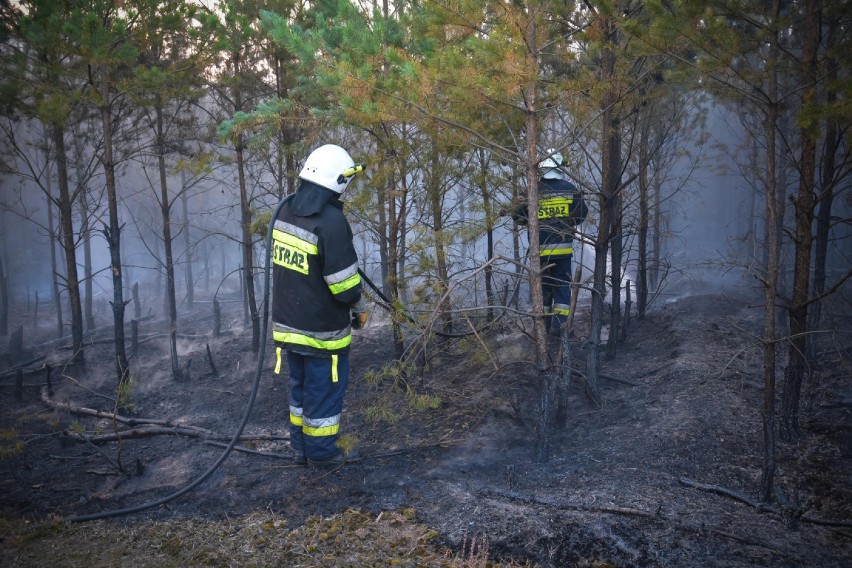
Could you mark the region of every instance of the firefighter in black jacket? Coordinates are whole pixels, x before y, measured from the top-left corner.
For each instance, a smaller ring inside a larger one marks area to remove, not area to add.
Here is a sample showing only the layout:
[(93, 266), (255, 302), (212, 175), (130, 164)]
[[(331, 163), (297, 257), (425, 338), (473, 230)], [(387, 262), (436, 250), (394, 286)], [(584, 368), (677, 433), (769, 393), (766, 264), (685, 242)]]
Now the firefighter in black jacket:
[(339, 463), (345, 460), (336, 444), (349, 371), (348, 359), (352, 328), (364, 327), (367, 318), (352, 231), (344, 213), (340, 197), (355, 174), (363, 169), (363, 165), (356, 165), (344, 149), (335, 145), (324, 145), (310, 153), (299, 175), (300, 183), (298, 190), (282, 207), (274, 223), (272, 251), (273, 278), (272, 321), (277, 354), (276, 373), (280, 373), (282, 349), (286, 350), (289, 378), (289, 408), (291, 445), (296, 463)]
[[(583, 222), (588, 212), (580, 192), (568, 179), (563, 167), (563, 154), (550, 149), (547, 157), (539, 165), (540, 178), (538, 182), (539, 206), (538, 210), (540, 259), (543, 268), (542, 277), (543, 304), (548, 315), (547, 326), (550, 333), (557, 336), (566, 325), (570, 314), (573, 245), (573, 233), (577, 225)], [(528, 211), (527, 205), (521, 205), (512, 212), (513, 219), (520, 224), (527, 225)]]

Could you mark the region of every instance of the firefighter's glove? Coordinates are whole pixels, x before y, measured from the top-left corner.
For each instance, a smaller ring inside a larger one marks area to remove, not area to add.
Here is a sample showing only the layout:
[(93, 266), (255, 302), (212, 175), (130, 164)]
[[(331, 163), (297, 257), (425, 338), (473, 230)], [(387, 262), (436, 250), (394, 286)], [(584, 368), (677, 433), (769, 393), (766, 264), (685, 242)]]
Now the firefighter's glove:
[(353, 312), (352, 314), (351, 325), (353, 329), (361, 329), (366, 327), (369, 317), (367, 310), (362, 312)]

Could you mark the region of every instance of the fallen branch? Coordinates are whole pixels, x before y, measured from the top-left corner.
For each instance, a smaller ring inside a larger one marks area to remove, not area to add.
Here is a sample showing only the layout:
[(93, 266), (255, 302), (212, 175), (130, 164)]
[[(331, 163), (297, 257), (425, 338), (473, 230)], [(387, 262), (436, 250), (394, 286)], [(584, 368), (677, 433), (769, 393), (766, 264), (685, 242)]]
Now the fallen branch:
[[(73, 440), (93, 444), (99, 444), (130, 439), (138, 439), (162, 435), (183, 436), (190, 438), (198, 438), (207, 441), (230, 441), (232, 436), (221, 435), (205, 429), (194, 427), (184, 427), (176, 426), (166, 427), (149, 425), (137, 428), (132, 428), (106, 434), (92, 435), (77, 432), (67, 431), (63, 434)], [(278, 441), (289, 440), (289, 437), (262, 435), (255, 436), (241, 436), (240, 440), (249, 441)]]
[(203, 438), (207, 436), (198, 430), (189, 428), (171, 427), (148, 426), (140, 428), (133, 428), (106, 434), (92, 435), (70, 431), (65, 431), (65, 436), (75, 441), (82, 442), (95, 445), (109, 442), (143, 438), (155, 436), (166, 435), (184, 436), (192, 438)]
[[(46, 387), (41, 389), (41, 398), (44, 404), (51, 408), (68, 412), (74, 414), (112, 420), (133, 427), (129, 429), (111, 434), (87, 437), (81, 434), (73, 433), (67, 433), (73, 438), (83, 441), (91, 440), (95, 443), (114, 441), (126, 438), (134, 438), (147, 437), (155, 435), (180, 435), (213, 439), (230, 440), (231, 436), (226, 436), (204, 428), (190, 425), (178, 424), (170, 420), (128, 417), (110, 412), (106, 412), (54, 400), (49, 397)], [(279, 436), (268, 434), (260, 434), (251, 436), (242, 436), (240, 440), (264, 440), (268, 441), (283, 440), (288, 440), (290, 436)], [(141, 428), (134, 428), (137, 426), (148, 426)]]
[[(761, 511), (772, 513), (777, 515), (781, 515), (781, 511), (776, 508), (764, 503), (755, 501), (745, 496), (740, 493), (724, 487), (716, 485), (703, 483), (682, 477), (678, 480), (684, 485), (705, 491), (728, 497), (746, 504)], [(836, 521), (826, 520), (802, 516), (799, 520), (817, 525), (836, 527), (844, 527), (848, 528), (852, 527), (852, 521)]]
[[(259, 456), (291, 460), (292, 458), (292, 454), (286, 454), (256, 450), (243, 446), (235, 445), (232, 450)], [(211, 440), (205, 440), (204, 444), (219, 447), (227, 448), (229, 444), (228, 443)]]
[(704, 491), (726, 496), (746, 504), (756, 509), (777, 514), (779, 514), (778, 510), (764, 503), (759, 502), (749, 498), (741, 493), (720, 486), (698, 482), (684, 477), (680, 477), (679, 482), (684, 485)]
[(523, 495), (513, 491), (507, 492), (494, 489), (488, 489), (479, 492), (479, 495), (487, 497), (498, 497), (530, 504), (546, 506), (561, 509), (595, 513), (603, 513), (636, 516), (647, 518), (660, 518), (659, 512), (653, 512), (627, 507), (614, 506), (598, 507), (591, 507), (578, 504), (562, 502), (532, 497), (527, 495)]
[(33, 369), (24, 369), (27, 367), (46, 358), (45, 356), (41, 356), (19, 364), (7, 370), (0, 374), (0, 378), (4, 378), (8, 376), (14, 376), (18, 370), (22, 370), (25, 375), (35, 374), (44, 371), (44, 366)]
[(531, 497), (513, 492), (507, 492), (490, 489), (481, 491), (479, 495), (493, 498), (497, 497), (534, 505), (541, 505), (563, 510), (572, 510), (581, 512), (615, 514), (633, 516), (656, 519), (667, 523), (680, 530), (701, 533), (707, 532), (745, 544), (766, 549), (786, 559), (796, 559), (791, 554), (747, 537), (735, 534), (702, 524), (698, 526), (681, 523), (676, 520), (661, 514), (659, 511), (653, 512), (627, 507), (590, 507), (581, 505)]

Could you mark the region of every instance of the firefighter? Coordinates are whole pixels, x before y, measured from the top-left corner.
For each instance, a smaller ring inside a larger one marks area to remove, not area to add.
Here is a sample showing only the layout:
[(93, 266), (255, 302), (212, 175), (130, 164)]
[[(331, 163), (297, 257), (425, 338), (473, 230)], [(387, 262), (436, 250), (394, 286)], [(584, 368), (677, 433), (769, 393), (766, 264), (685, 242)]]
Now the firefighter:
[[(538, 164), (539, 175), (538, 186), (539, 206), (538, 210), (540, 257), (542, 272), (542, 287), (544, 308), (547, 316), (546, 326), (550, 334), (557, 335), (566, 327), (570, 313), (573, 245), (573, 233), (577, 225), (584, 221), (588, 211), (580, 192), (568, 179), (562, 154), (550, 148), (547, 157)], [(520, 224), (526, 225), (528, 221), (528, 212), (526, 204), (513, 209), (512, 218)]]
[(280, 374), (282, 349), (286, 351), (289, 379), (290, 440), (295, 464), (341, 464), (345, 459), (337, 444), (344, 396), (349, 376), (349, 349), (353, 330), (366, 326), (367, 317), (352, 230), (343, 212), (342, 194), (355, 174), (363, 169), (363, 164), (357, 165), (343, 148), (335, 145), (324, 145), (314, 150), (308, 157), (299, 175), (300, 182), (297, 192), (282, 206), (274, 223), (272, 249), (273, 279), (272, 319), (277, 358), (275, 372)]

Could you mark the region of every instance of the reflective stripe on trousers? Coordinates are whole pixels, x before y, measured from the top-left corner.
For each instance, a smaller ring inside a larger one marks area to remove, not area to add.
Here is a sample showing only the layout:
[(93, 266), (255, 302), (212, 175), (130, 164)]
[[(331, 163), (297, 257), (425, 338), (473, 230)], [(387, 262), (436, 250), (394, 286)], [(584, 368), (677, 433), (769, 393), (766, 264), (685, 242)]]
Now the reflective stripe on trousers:
[(542, 287), (545, 310), (548, 314), (552, 314), (548, 319), (547, 327), (561, 327), (566, 324), (570, 312), (572, 255), (552, 257), (547, 260), (551, 264), (542, 271)]
[(348, 381), (348, 352), (322, 357), (307, 356), (288, 350), (286, 354), (289, 372), (289, 387), (290, 427), (291, 445), (294, 450), (303, 450), (309, 459), (320, 460), (331, 456), (338, 452), (336, 445), (338, 437), (344, 396)]

